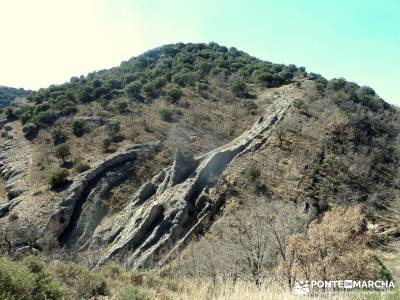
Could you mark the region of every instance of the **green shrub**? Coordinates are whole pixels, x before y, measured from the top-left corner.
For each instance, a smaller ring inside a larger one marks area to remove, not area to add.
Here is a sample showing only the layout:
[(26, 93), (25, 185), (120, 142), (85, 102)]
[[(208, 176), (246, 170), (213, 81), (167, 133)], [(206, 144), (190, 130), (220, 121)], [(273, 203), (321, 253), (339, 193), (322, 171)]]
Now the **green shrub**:
[(23, 261), (30, 271), (35, 274), (35, 281), (33, 282), (34, 288), (34, 292), (33, 299), (62, 299), (65, 293), (65, 290), (59, 282), (55, 280), (54, 276), (49, 272), (45, 269), (45, 264), (35, 257), (27, 257)]
[(298, 110), (300, 110), (304, 109), (305, 105), (304, 101), (301, 99), (297, 99), (293, 102), (293, 106)]
[(393, 280), (393, 276), (391, 272), (375, 254), (372, 258), (373, 258), (379, 267), (379, 278), (382, 280), (388, 281), (392, 281)]
[(155, 83), (151, 82), (149, 82), (143, 86), (143, 92), (149, 97), (156, 97), (158, 93), (158, 89), (156, 88)]
[(160, 89), (165, 86), (166, 82), (166, 79), (163, 77), (160, 77), (156, 78), (153, 82), (155, 88), (159, 90)]
[(103, 296), (108, 294), (106, 279), (100, 274), (96, 272), (90, 271), (83, 266), (76, 263), (66, 263), (60, 262), (50, 267), (59, 280), (62, 282), (69, 288), (70, 292), (71, 299), (89, 299), (93, 297), (99, 296)]
[(53, 127), (55, 128), (51, 129), (51, 134), (53, 141), (54, 144), (57, 145), (63, 143), (67, 140), (67, 136), (65, 132), (59, 127)]
[(121, 289), (117, 297), (118, 300), (145, 300), (150, 299), (148, 295), (141, 289), (137, 287), (133, 286), (128, 286)]
[(108, 137), (106, 137), (105, 139), (104, 137), (103, 144), (103, 151), (106, 152), (110, 152), (110, 147), (112, 143), (112, 138)]
[(334, 78), (329, 81), (329, 87), (335, 91), (337, 91), (344, 88), (346, 84), (346, 80), (343, 78)]
[(36, 137), (38, 133), (38, 129), (37, 125), (32, 123), (27, 123), (22, 129), (23, 132), (25, 137), (28, 139), (32, 139)]
[(121, 128), (120, 123), (119, 121), (112, 120), (107, 123), (106, 130), (108, 134), (108, 136), (114, 144), (122, 141), (124, 138), (124, 137), (121, 132)]
[(167, 91), (167, 98), (170, 102), (175, 103), (177, 103), (179, 101), (183, 94), (182, 90), (178, 88), (172, 88)]
[(44, 111), (39, 111), (37, 114), (33, 116), (32, 120), (37, 124), (42, 127), (47, 127), (47, 126), (52, 124), (56, 119), (56, 115), (54, 111), (52, 110), (48, 110)]
[(85, 172), (86, 171), (90, 169), (90, 165), (87, 163), (80, 160), (78, 160), (78, 161), (74, 163), (74, 169), (79, 173)]
[(163, 108), (159, 110), (159, 114), (161, 118), (165, 121), (172, 121), (173, 111), (171, 109), (167, 108)]
[(61, 113), (63, 116), (67, 116), (75, 113), (79, 110), (74, 106), (67, 106), (63, 108), (62, 108)]
[(55, 156), (60, 159), (61, 159), (64, 163), (66, 159), (71, 155), (69, 146), (67, 144), (63, 143), (64, 144), (60, 144), (55, 147)]
[(32, 111), (28, 111), (24, 113), (18, 118), (20, 118), (21, 124), (25, 124), (32, 119), (33, 115)]
[(7, 119), (12, 119), (17, 118), (16, 113), (15, 115), (14, 111), (12, 107), (7, 107), (5, 112)]
[(0, 260), (0, 299), (8, 299), (12, 300), (25, 299), (32, 296), (34, 288), (32, 284), (35, 280), (35, 275), (25, 266), (19, 263), (10, 261), (5, 258), (1, 257)]
[(172, 82), (177, 84), (180, 86), (191, 86), (195, 84), (195, 82), (199, 80), (200, 78), (199, 74), (198, 74), (195, 72), (179, 72), (173, 75), (171, 80)]
[(44, 265), (36, 259), (31, 257), (26, 259), (22, 262), (15, 262), (5, 258), (0, 257), (0, 299), (14, 300), (18, 300), (22, 299), (27, 300), (37, 300), (46, 299), (51, 300), (64, 299), (66, 293), (62, 285), (46, 270)]
[(103, 84), (101, 80), (97, 79), (96, 79), (92, 82), (92, 86), (95, 88), (98, 88), (102, 86), (102, 84)]
[(81, 119), (74, 119), (72, 123), (72, 129), (75, 136), (80, 137), (84, 135), (88, 130), (87, 126), (87, 122), (85, 120)]
[(54, 104), (54, 108), (58, 110), (63, 112), (64, 115), (67, 115), (70, 110), (70, 112), (74, 112), (77, 110), (75, 106), (74, 107), (74, 102), (63, 97), (61, 98), (56, 100), (56, 101)]
[(273, 84), (274, 77), (270, 70), (266, 69), (257, 69), (259, 70), (255, 70), (252, 75), (254, 81), (259, 83), (263, 85), (264, 86), (268, 86)]
[(77, 93), (77, 97), (80, 102), (85, 103), (89, 102), (94, 99), (93, 98), (92, 94), (93, 92), (93, 88), (88, 86), (84, 86), (80, 88), (79, 88)]
[(375, 92), (371, 87), (367, 86), (363, 86), (359, 88), (359, 92), (362, 94), (371, 96), (375, 96), (376, 94)]
[(56, 170), (50, 175), (48, 182), (51, 188), (51, 189), (55, 189), (61, 187), (69, 182), (68, 181), (69, 172), (68, 170), (63, 168), (60, 168)]
[(229, 83), (230, 87), (231, 90), (234, 95), (238, 97), (243, 97), (247, 95), (248, 91), (246, 83), (242, 80), (237, 78), (232, 78)]
[(142, 88), (142, 84), (140, 81), (134, 80), (136, 81), (130, 82), (130, 83), (126, 85), (125, 90), (127, 96), (131, 98), (137, 98), (140, 94)]
[(117, 111), (120, 113), (123, 113), (128, 111), (128, 102), (126, 101), (118, 101), (116, 104)]
[(49, 103), (44, 103), (36, 105), (33, 112), (34, 114), (38, 114), (40, 112), (44, 112), (50, 109), (50, 107)]
[(256, 182), (259, 177), (260, 177), (261, 173), (261, 172), (257, 166), (253, 164), (249, 166), (246, 171), (246, 176), (248, 180), (252, 183)]
[(247, 99), (243, 99), (242, 101), (241, 99), (240, 105), (241, 107), (246, 109), (250, 111), (250, 110), (254, 110), (257, 109), (257, 105), (253, 100)]

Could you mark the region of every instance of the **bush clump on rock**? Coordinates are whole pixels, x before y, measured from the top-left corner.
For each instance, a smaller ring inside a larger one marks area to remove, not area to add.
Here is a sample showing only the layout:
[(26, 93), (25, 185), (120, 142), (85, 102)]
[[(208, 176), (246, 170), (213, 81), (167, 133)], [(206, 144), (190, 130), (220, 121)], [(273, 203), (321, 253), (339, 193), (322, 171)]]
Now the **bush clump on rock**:
[(36, 137), (38, 133), (38, 129), (37, 125), (36, 125), (32, 123), (28, 123), (22, 128), (24, 135), (27, 139), (32, 139)]
[(60, 168), (56, 170), (50, 175), (48, 182), (52, 190), (53, 189), (59, 188), (68, 183), (69, 170), (62, 168)]

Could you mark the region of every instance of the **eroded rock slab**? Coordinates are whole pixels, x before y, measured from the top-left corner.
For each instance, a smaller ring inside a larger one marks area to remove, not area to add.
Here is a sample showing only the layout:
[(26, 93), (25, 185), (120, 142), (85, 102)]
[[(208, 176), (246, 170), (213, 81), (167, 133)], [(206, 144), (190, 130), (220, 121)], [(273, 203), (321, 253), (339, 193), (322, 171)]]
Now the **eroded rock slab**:
[(216, 183), (232, 161), (238, 156), (260, 146), (266, 139), (276, 123), (281, 119), (289, 107), (289, 102), (284, 101), (272, 108), (269, 113), (257, 121), (252, 128), (230, 143), (195, 159), (191, 158), (178, 151), (175, 156), (175, 161), (172, 167), (165, 169), (150, 182), (145, 184), (131, 200), (131, 204), (126, 208), (125, 213), (117, 217), (109, 229), (103, 231), (104, 243), (109, 245), (106, 249), (100, 263), (117, 258), (124, 261), (128, 267), (138, 268), (150, 266), (160, 261), (164, 261), (182, 246), (188, 238), (204, 225), (215, 214), (218, 204), (208, 200), (208, 189)]
[[(16, 129), (14, 129), (12, 125), (7, 125), (7, 130), (5, 131), (5, 141), (0, 146), (0, 180), (2, 180), (2, 186), (5, 190), (1, 192), (6, 194), (6, 199), (0, 199), (4, 201), (5, 200), (10, 203), (2, 204), (2, 206), (11, 208), (15, 206), (22, 198), (28, 194), (29, 188), (28, 181), (29, 183), (28, 172), (32, 163), (32, 151), (28, 141), (24, 138), (15, 134)], [(5, 216), (9, 210), (2, 209), (3, 213), (0, 213), (0, 217)], [(18, 124), (13, 123), (14, 127)]]
[[(87, 236), (89, 231), (93, 232), (95, 224), (99, 222), (97, 218), (103, 214), (99, 202), (103, 194), (123, 177), (130, 163), (136, 160), (143, 159), (156, 151), (157, 145), (148, 144), (144, 145), (136, 145), (129, 148), (124, 151), (115, 153), (101, 162), (93, 168), (79, 175), (67, 190), (60, 194), (61, 202), (57, 204), (51, 217), (47, 223), (43, 239), (43, 243), (49, 247), (59, 244), (67, 244), (72, 247), (76, 246), (81, 247), (85, 245), (87, 241), (80, 235)], [(78, 245), (74, 244), (78, 241)]]
[(154, 151), (154, 146), (148, 145), (136, 146), (108, 158), (93, 169), (81, 174), (61, 196), (63, 200), (55, 207), (54, 212), (47, 225), (44, 235), (45, 244), (51, 245), (55, 243), (61, 248), (82, 251), (97, 251), (99, 256), (99, 265), (114, 259), (123, 260), (128, 268), (142, 268), (165, 262), (183, 247), (190, 236), (207, 227), (221, 205), (210, 198), (209, 189), (217, 183), (233, 161), (239, 156), (258, 149), (265, 143), (274, 127), (284, 116), (290, 105), (290, 100), (283, 99), (271, 106), (265, 115), (259, 118), (253, 127), (231, 142), (199, 157), (194, 158), (189, 154), (177, 150), (173, 165), (162, 170), (148, 182), (142, 185), (131, 198), (122, 211), (114, 216), (107, 215), (108, 222), (101, 222), (108, 212), (102, 205), (102, 197), (123, 175), (131, 162), (140, 159), (146, 159), (146, 155)]

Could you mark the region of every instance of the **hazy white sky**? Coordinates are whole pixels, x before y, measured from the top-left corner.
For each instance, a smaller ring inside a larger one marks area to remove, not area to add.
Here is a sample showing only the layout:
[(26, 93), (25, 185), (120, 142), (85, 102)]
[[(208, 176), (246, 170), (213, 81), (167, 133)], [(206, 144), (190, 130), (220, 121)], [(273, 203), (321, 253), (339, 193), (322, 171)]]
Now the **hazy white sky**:
[(207, 42), (214, 41), (226, 46), (233, 46), (254, 56), (277, 63), (293, 63), (329, 78), (342, 76), (361, 85), (370, 85), (387, 101), (400, 105), (400, 99), (397, 86), (400, 75), (400, 0), (339, 0), (333, 1), (307, 0), (103, 0), (0, 0), (0, 85), (35, 89), (65, 82), (73, 76), (78, 76), (96, 70), (117, 66), (120, 62), (147, 50), (167, 43), (182, 42)]
[(177, 35), (173, 28), (160, 24), (163, 30), (159, 32), (162, 38), (158, 41), (155, 33), (159, 24), (153, 24), (157, 20), (150, 20), (138, 11), (141, 7), (141, 1), (109, 0), (0, 0), (0, 35), (1, 39), (0, 54), (0, 85), (37, 89), (55, 83), (62, 83), (74, 76), (85, 74), (91, 71), (117, 66), (120, 62), (145, 51), (152, 47), (156, 47), (169, 42), (187, 41), (191, 35), (188, 28), (187, 34), (182, 34), (183, 30)]
[(52, 83), (62, 83), (74, 75), (85, 74), (89, 71), (118, 65), (122, 58), (128, 58), (139, 50), (137, 46), (139, 36), (133, 36), (134, 23), (127, 25), (123, 23), (124, 19), (109, 19), (107, 15), (105, 1), (100, 0), (0, 0), (0, 36), (2, 41), (0, 48), (0, 84), (18, 87), (35, 88), (44, 87)]

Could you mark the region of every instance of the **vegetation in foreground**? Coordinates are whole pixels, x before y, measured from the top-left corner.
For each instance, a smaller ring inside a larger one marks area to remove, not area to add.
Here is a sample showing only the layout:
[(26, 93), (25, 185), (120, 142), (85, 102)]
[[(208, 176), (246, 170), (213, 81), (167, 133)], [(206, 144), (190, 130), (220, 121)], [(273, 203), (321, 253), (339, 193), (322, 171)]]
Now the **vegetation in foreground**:
[[(357, 204), (347, 208), (340, 207), (329, 212), (319, 221), (313, 221), (304, 233), (298, 230), (290, 232), (289, 227), (295, 224), (293, 220), (287, 226), (277, 223), (273, 217), (257, 213), (251, 221), (242, 222), (236, 218), (237, 233), (234, 228), (231, 236), (217, 244), (218, 250), (211, 254), (208, 249), (200, 248), (194, 253), (195, 243), (190, 251), (193, 255), (180, 257), (162, 269), (141, 272), (125, 270), (121, 265), (114, 263), (95, 268), (77, 262), (65, 261), (51, 261), (45, 257), (42, 262), (38, 257), (29, 256), (21, 259), (15, 254), (12, 259), (4, 257), (0, 259), (0, 299), (97, 299), (94, 297), (107, 296), (116, 299), (247, 299), (296, 299), (291, 293), (295, 281), (306, 280), (344, 280), (348, 278), (355, 280), (392, 280), (391, 274), (367, 246), (373, 238), (366, 232), (364, 208)], [(350, 296), (331, 296), (337, 299), (366, 299), (365, 294), (360, 291)], [(395, 299), (399, 294), (396, 290), (383, 299)], [(372, 293), (367, 299), (381, 299), (381, 295)], [(87, 263), (92, 259), (87, 257), (80, 261)], [(294, 217), (285, 210), (285, 217)], [(275, 252), (275, 259), (271, 257)]]
[[(36, 257), (28, 257), (21, 261), (14, 261), (3, 256), (0, 260), (0, 299), (15, 300), (25, 299), (23, 300), (94, 299), (142, 300), (159, 299), (167, 300), (178, 299), (184, 300), (201, 299), (212, 299), (216, 300), (223, 299), (241, 300), (248, 299), (307, 299), (307, 297), (297, 296), (289, 289), (267, 279), (257, 284), (251, 281), (229, 278), (220, 278), (212, 280), (208, 278), (198, 277), (174, 278), (169, 274), (161, 272), (141, 272), (127, 271), (118, 265), (111, 264), (95, 270), (91, 270), (80, 264), (72, 262), (45, 262)], [(385, 299), (390, 300), (399, 299), (400, 291), (396, 289), (385, 295), (372, 291), (367, 294), (362, 291), (355, 291), (352, 295), (328, 294), (323, 299)]]

